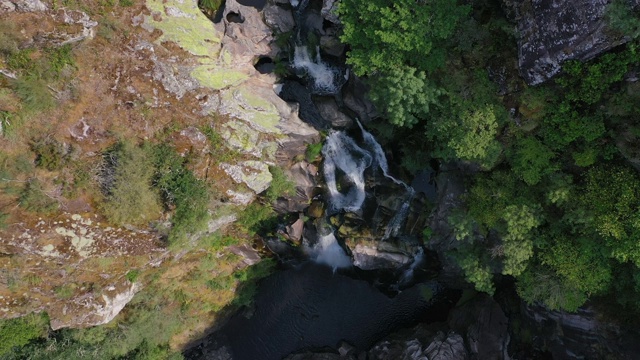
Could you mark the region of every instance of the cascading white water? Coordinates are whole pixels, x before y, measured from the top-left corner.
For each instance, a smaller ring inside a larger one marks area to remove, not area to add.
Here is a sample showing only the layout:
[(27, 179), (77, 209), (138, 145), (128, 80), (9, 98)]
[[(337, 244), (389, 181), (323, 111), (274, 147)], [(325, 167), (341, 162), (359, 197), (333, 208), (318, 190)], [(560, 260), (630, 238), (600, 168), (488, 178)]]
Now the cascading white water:
[[(349, 137), (343, 132), (332, 132), (327, 138), (322, 151), (324, 158), (324, 172), (325, 180), (329, 193), (329, 204), (332, 211), (338, 211), (342, 210), (350, 212), (358, 211), (361, 207), (365, 198), (365, 182), (364, 173), (365, 169), (371, 165), (372, 159), (370, 154), (356, 144), (354, 140)], [(337, 185), (337, 178), (336, 169), (341, 170), (348, 181), (352, 185), (349, 190), (345, 193), (339, 191)]]
[(351, 266), (351, 258), (347, 255), (339, 244), (333, 232), (330, 233), (319, 237), (318, 243), (314, 249), (316, 252), (316, 256), (315, 260), (316, 262), (325, 264), (332, 267), (334, 271), (339, 268), (346, 268)]
[(372, 134), (365, 130), (360, 121), (356, 120), (359, 127), (360, 127), (364, 142), (366, 147), (370, 149), (371, 152), (373, 152), (374, 166), (379, 166), (382, 171), (384, 176), (396, 183), (396, 184), (401, 185), (408, 189), (410, 188), (407, 184), (395, 178), (389, 174), (388, 163), (381, 145), (377, 142)]
[(299, 4), (300, 0), (290, 0), (290, 4), (294, 7), (297, 7)]
[(414, 261), (411, 264), (408, 269), (404, 271), (398, 283), (399, 285), (403, 285), (407, 283), (413, 279), (414, 272), (417, 267), (424, 261), (424, 251), (422, 248), (418, 248), (418, 250), (414, 257)]
[(320, 56), (319, 48), (316, 49), (316, 59), (312, 60), (308, 50), (306, 46), (295, 46), (293, 64), (296, 69), (304, 69), (313, 80), (313, 89), (328, 93), (335, 93), (338, 89), (335, 83), (336, 70), (331, 68), (330, 66), (323, 62)]

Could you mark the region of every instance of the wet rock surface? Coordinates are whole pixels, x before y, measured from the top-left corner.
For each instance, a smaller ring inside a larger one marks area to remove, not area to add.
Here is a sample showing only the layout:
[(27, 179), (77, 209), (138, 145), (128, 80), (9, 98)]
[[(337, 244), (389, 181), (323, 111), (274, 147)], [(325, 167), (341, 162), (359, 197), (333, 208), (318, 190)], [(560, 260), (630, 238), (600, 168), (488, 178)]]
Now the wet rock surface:
[[(503, 0), (503, 7), (509, 19), (517, 24), (520, 73), (527, 83), (531, 85), (542, 83), (560, 72), (563, 62), (574, 59), (583, 61), (588, 60), (629, 40), (611, 31), (608, 27), (605, 15), (609, 0)], [(629, 2), (637, 8), (640, 4), (639, 0), (634, 0)]]

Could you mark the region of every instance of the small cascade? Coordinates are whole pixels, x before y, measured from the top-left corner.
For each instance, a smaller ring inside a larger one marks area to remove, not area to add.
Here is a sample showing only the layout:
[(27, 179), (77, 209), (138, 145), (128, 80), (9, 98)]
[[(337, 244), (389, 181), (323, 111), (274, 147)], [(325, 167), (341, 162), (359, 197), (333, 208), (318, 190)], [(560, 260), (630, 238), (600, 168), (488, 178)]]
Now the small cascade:
[(380, 144), (376, 140), (372, 134), (365, 130), (359, 120), (356, 120), (357, 123), (361, 130), (361, 131), (365, 145), (373, 154), (374, 163), (373, 166), (378, 167), (382, 170), (384, 176), (399, 185), (404, 186), (408, 191), (410, 188), (408, 185), (402, 181), (395, 178), (389, 174), (388, 163), (383, 150)]
[(349, 268), (352, 264), (351, 259), (345, 252), (339, 244), (333, 232), (328, 233), (330, 234), (319, 236), (318, 242), (314, 249), (316, 252), (315, 262), (329, 265), (335, 271), (339, 268)]
[(315, 59), (311, 59), (308, 48), (305, 46), (295, 46), (294, 53), (293, 65), (296, 69), (300, 69), (306, 71), (307, 75), (310, 76), (313, 82), (311, 90), (316, 94), (334, 94), (340, 89), (336, 84), (336, 79), (340, 74), (339, 70), (333, 68), (324, 62), (322, 61), (319, 48), (316, 48), (316, 55)]
[(414, 261), (411, 264), (407, 270), (405, 270), (399, 280), (398, 285), (402, 286), (410, 282), (413, 278), (415, 269), (424, 261), (424, 250), (420, 247), (414, 257)]
[[(356, 212), (360, 209), (365, 199), (365, 180), (364, 175), (365, 169), (371, 165), (372, 161), (371, 155), (365, 150), (359, 147), (354, 140), (349, 137), (343, 132), (332, 132), (327, 138), (322, 151), (324, 158), (324, 175), (326, 184), (329, 191), (329, 197), (330, 213), (343, 210), (349, 212)], [(352, 185), (345, 194), (338, 189), (336, 169), (341, 171), (348, 182)]]

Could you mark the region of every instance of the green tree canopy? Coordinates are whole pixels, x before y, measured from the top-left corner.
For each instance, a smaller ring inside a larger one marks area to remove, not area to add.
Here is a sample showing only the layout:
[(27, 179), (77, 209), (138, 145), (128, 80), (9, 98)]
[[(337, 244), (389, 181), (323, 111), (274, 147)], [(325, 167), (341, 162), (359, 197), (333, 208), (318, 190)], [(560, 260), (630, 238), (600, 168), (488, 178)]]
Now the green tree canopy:
[(350, 45), (351, 49), (348, 54), (348, 64), (352, 65), (354, 72), (358, 75), (372, 74), (382, 70), (388, 70), (407, 65), (429, 71), (443, 65), (445, 56), (443, 49), (433, 45), (450, 37), (454, 32), (461, 17), (468, 15), (470, 6), (458, 6), (456, 0), (435, 0), (431, 1), (417, 0), (341, 0), (338, 10), (344, 29), (341, 40)]

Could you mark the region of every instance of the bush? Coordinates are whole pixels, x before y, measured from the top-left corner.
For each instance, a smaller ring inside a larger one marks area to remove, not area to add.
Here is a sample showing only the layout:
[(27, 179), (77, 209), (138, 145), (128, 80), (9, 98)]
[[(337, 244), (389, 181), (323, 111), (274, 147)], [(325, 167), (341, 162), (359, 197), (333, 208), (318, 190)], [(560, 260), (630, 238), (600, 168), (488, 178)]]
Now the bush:
[(126, 278), (129, 282), (134, 283), (137, 279), (140, 273), (140, 271), (136, 269), (135, 269), (127, 272), (126, 276), (125, 276)]
[(13, 319), (0, 320), (0, 356), (6, 355), (12, 352), (13, 348), (23, 346), (33, 340), (46, 335), (48, 328), (48, 317), (44, 314), (32, 314), (24, 317)]
[(21, 193), (19, 199), (19, 203), (25, 210), (45, 214), (49, 214), (55, 212), (59, 207), (58, 201), (48, 196), (43, 190), (41, 183), (36, 179), (31, 179)]
[(164, 143), (153, 148), (153, 159), (155, 166), (154, 185), (160, 189), (163, 201), (166, 208), (176, 207), (172, 219), (172, 227), (169, 233), (169, 242), (173, 243), (184, 239), (188, 233), (192, 233), (201, 230), (206, 224), (208, 217), (208, 207), (210, 196), (207, 185), (202, 181), (198, 179), (186, 167), (185, 159), (180, 156), (174, 149)]
[(36, 154), (36, 161), (35, 159), (36, 166), (52, 171), (60, 169), (64, 165), (66, 152), (63, 145), (50, 137), (41, 138), (32, 142), (31, 147), (32, 151)]
[(237, 223), (246, 230), (250, 232), (257, 233), (265, 231), (266, 232), (272, 229), (277, 221), (275, 213), (271, 207), (256, 203), (251, 203), (239, 216)]
[(127, 223), (134, 224), (144, 224), (159, 216), (161, 211), (157, 192), (151, 187), (154, 174), (153, 161), (146, 148), (137, 146), (127, 142), (121, 142), (104, 155), (106, 161), (105, 168), (113, 167), (113, 178), (107, 189), (107, 195), (103, 210), (108, 219), (115, 224), (122, 225)]
[(280, 167), (274, 166), (270, 166), (269, 169), (272, 175), (272, 181), (269, 187), (266, 192), (266, 198), (271, 202), (275, 201), (280, 197), (287, 196), (291, 196), (295, 195), (296, 190), (295, 185), (292, 181), (287, 178), (284, 172)]
[(320, 155), (323, 147), (323, 142), (318, 142), (320, 143), (308, 144), (305, 153), (305, 157), (307, 161), (308, 162), (312, 162), (316, 160)]

